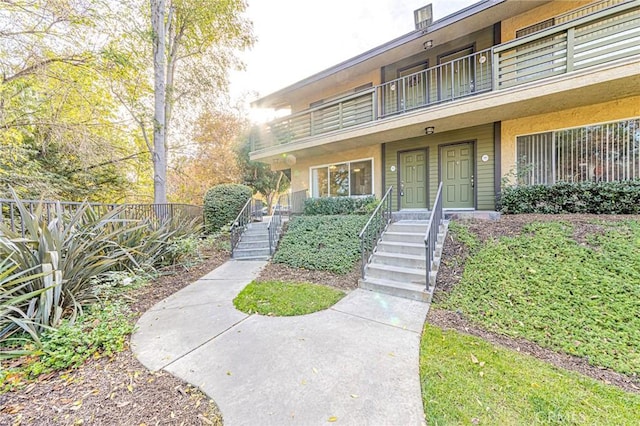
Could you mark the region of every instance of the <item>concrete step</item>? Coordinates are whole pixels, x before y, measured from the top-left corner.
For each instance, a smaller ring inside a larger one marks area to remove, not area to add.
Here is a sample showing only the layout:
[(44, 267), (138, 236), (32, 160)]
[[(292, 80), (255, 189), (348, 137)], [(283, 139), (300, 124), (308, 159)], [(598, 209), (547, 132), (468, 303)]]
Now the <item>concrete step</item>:
[(425, 234), (428, 226), (428, 221), (403, 221), (395, 222), (390, 224), (387, 230), (389, 232), (401, 232), (418, 233)]
[(424, 243), (414, 243), (394, 242), (382, 241), (378, 243), (377, 250), (378, 252), (395, 253), (412, 255), (417, 256), (425, 256), (426, 252)]
[(267, 240), (253, 241), (244, 241), (243, 239), (238, 243), (237, 248), (240, 249), (252, 249), (265, 248), (269, 248), (269, 241)]
[(386, 231), (382, 237), (382, 241), (393, 242), (398, 242), (419, 244), (420, 243), (424, 244), (424, 239), (425, 233), (396, 232), (392, 231)]
[(425, 270), (426, 266), (426, 255), (419, 256), (406, 254), (383, 252), (378, 251), (373, 254), (371, 262), (372, 263), (410, 268)]
[(268, 227), (269, 223), (268, 221), (264, 221), (262, 222), (253, 222), (248, 224), (247, 226), (247, 230), (259, 230), (261, 229), (266, 230)]
[(423, 269), (408, 268), (399, 266), (387, 265), (376, 263), (369, 263), (365, 270), (365, 278), (375, 278), (389, 280), (404, 283), (408, 283), (426, 285), (426, 271)]
[(233, 258), (236, 259), (252, 257), (270, 257), (270, 252), (269, 248), (243, 248), (245, 249), (236, 248), (233, 252)]
[(408, 299), (421, 301), (429, 303), (431, 300), (432, 292), (427, 292), (425, 284), (405, 283), (382, 279), (367, 277), (368, 278), (359, 280), (359, 287), (365, 289)]
[(259, 241), (268, 240), (268, 233), (266, 232), (261, 232), (257, 233), (255, 232), (251, 233), (249, 232), (245, 232), (241, 237), (241, 241), (245, 242), (254, 241)]
[(239, 257), (235, 257), (234, 255), (234, 260), (242, 261), (257, 260), (266, 261), (270, 259), (270, 256), (253, 256)]

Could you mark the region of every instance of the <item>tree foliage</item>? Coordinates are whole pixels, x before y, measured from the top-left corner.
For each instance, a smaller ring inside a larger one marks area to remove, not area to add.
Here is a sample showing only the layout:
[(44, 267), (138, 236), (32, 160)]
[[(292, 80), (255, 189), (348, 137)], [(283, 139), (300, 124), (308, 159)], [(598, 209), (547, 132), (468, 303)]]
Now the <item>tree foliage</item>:
[(241, 66), (234, 53), (250, 45), (253, 40), (250, 23), (241, 15), (247, 5), (241, 0), (165, 0), (163, 24), (165, 46), (159, 52), (166, 65), (158, 72), (164, 79), (164, 88), (157, 92), (165, 118), (161, 124), (170, 139), (160, 140), (155, 148), (153, 135), (158, 126), (154, 124), (153, 49), (149, 2), (145, 0), (0, 0), (0, 196), (6, 195), (8, 186), (15, 187), (21, 197), (40, 198), (90, 199), (109, 201), (122, 201), (129, 197), (143, 201), (152, 188), (152, 158), (163, 171), (181, 153), (194, 152), (187, 137), (196, 118), (204, 111), (215, 109), (226, 92), (228, 68)]
[(220, 184), (238, 182), (240, 178), (240, 171), (237, 159), (237, 139), (245, 126), (245, 122), (237, 111), (212, 110), (199, 117), (195, 124), (193, 139), (194, 145), (191, 151), (177, 160), (174, 167), (169, 174), (169, 187), (172, 201), (176, 201), (194, 204), (201, 204), (206, 191), (210, 188)]
[(238, 160), (242, 175), (242, 180), (244, 184), (254, 189), (254, 191), (262, 195), (265, 198), (270, 212), (273, 205), (277, 200), (276, 197), (290, 187), (290, 177), (283, 171), (273, 171), (268, 164), (250, 160), (249, 154), (251, 150), (251, 145), (248, 137), (240, 146), (238, 152)]

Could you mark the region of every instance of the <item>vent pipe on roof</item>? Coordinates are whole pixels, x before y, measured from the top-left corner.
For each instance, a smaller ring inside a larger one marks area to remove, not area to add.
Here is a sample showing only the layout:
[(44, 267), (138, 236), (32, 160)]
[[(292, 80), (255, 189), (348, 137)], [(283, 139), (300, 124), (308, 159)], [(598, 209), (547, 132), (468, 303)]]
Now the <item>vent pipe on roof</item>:
[(418, 30), (423, 30), (427, 28), (432, 23), (433, 19), (432, 8), (432, 3), (414, 11), (414, 15), (415, 29)]

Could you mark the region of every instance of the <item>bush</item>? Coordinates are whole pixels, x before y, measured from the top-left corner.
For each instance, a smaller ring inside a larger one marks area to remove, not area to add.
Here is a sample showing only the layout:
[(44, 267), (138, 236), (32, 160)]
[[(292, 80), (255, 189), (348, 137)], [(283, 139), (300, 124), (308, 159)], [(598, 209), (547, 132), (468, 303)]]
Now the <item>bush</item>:
[(313, 198), (305, 200), (303, 215), (339, 215), (362, 214), (371, 214), (378, 204), (378, 202), (374, 196), (368, 196), (359, 198), (345, 197), (333, 197)]
[(610, 214), (640, 214), (640, 180), (633, 181), (607, 182), (558, 183), (550, 186), (542, 185), (507, 187), (502, 191), (500, 210), (506, 214), (540, 213), (549, 214), (573, 213)]
[(209, 189), (205, 195), (204, 202), (205, 232), (211, 234), (219, 231), (222, 227), (231, 223), (236, 217), (248, 199), (252, 196), (253, 192), (251, 188), (247, 186), (239, 184), (222, 184)]
[(335, 215), (333, 216), (305, 216), (295, 217), (289, 222), (288, 229), (281, 241), (279, 247), (274, 256), (273, 262), (286, 264), (294, 267), (315, 270), (323, 270), (343, 274), (349, 273), (360, 258), (360, 242), (357, 236), (369, 218), (363, 215)]

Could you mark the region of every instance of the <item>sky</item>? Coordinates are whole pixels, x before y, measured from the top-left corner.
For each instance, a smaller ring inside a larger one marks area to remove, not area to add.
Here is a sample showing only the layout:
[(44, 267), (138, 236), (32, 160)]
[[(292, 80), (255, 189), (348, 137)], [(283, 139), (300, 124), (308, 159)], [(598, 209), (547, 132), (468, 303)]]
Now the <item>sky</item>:
[(475, 0), (254, 0), (248, 0), (248, 9), (246, 15), (253, 23), (257, 41), (252, 49), (239, 55), (246, 65), (246, 71), (234, 72), (230, 75), (232, 99), (249, 102), (297, 82), (307, 77), (414, 30), (413, 11), (432, 2), (434, 21), (479, 1)]

